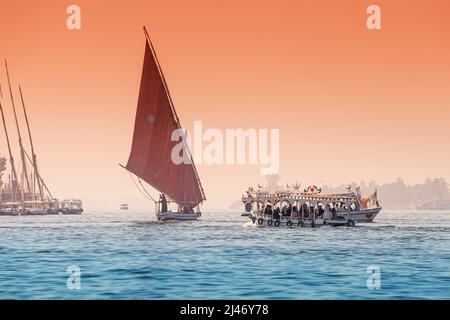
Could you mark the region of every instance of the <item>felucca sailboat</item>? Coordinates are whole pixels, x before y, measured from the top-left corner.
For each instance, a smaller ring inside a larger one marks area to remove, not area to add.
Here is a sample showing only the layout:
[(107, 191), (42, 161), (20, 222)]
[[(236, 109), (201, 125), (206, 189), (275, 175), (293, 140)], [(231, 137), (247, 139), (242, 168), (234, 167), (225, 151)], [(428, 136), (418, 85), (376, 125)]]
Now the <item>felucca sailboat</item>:
[[(191, 161), (185, 161), (180, 164), (175, 164), (171, 157), (173, 148), (181, 142), (171, 140), (172, 133), (176, 130), (183, 130), (172, 101), (166, 81), (147, 31), (144, 26), (146, 40), (145, 53), (135, 123), (131, 152), (125, 169), (137, 176), (142, 187), (141, 179), (146, 182), (160, 193), (157, 201), (144, 189), (145, 194), (155, 203), (157, 220), (196, 220), (201, 215), (199, 206), (206, 198), (193, 160), (186, 143), (182, 137), (183, 150)], [(169, 209), (174, 204), (176, 206), (174, 210)]]
[[(20, 100), (22, 105), (23, 114), (25, 118), (30, 148), (31, 146), (31, 157), (27, 152), (23, 143), (10, 76), (7, 62), (5, 59), (5, 65), (11, 102), (11, 106), (13, 111), (20, 151), (20, 166), (16, 169), (9, 136), (3, 107), (0, 102), (0, 111), (7, 144), (10, 162), (10, 168), (11, 174), (9, 183), (0, 190), (0, 216), (5, 215), (38, 215), (57, 214), (60, 212), (67, 214), (79, 214), (83, 212), (81, 200), (71, 200), (63, 201), (61, 209), (58, 200), (53, 197), (42, 177), (38, 168), (38, 164), (27, 112), (21, 86), (19, 85)], [(3, 98), (3, 94), (0, 89), (0, 97)], [(68, 203), (73, 204), (68, 208)], [(30, 164), (31, 170), (28, 168)]]

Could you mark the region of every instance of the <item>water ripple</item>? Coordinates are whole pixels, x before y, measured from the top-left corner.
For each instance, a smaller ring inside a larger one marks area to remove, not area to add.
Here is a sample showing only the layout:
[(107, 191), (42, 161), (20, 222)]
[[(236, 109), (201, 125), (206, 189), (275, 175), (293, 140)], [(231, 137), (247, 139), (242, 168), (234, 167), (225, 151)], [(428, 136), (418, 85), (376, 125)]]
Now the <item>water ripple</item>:
[[(245, 219), (236, 214), (205, 214), (201, 221), (184, 223), (163, 223), (155, 221), (151, 215), (130, 212), (125, 215), (117, 212), (101, 213), (87, 213), (81, 216), (0, 217), (2, 240), (0, 246), (0, 298), (7, 299), (203, 299), (444, 299), (450, 299), (450, 213), (434, 212), (429, 213), (384, 211), (374, 224), (361, 224), (354, 228), (277, 228), (258, 229), (245, 227)], [(370, 264), (381, 268), (381, 290), (367, 289), (367, 268)], [(81, 270), (81, 290), (70, 290), (66, 287), (68, 274), (67, 267), (77, 265)]]

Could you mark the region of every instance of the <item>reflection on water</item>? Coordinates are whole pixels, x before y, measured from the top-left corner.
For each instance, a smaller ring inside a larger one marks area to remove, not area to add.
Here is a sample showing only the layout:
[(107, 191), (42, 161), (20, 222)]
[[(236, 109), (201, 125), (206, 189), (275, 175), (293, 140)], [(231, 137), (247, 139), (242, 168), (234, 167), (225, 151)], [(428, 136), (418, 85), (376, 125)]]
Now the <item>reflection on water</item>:
[[(88, 212), (79, 216), (0, 217), (0, 298), (27, 299), (132, 299), (310, 299), (361, 299), (450, 298), (450, 212), (397, 212), (384, 210), (373, 224), (361, 224), (354, 228), (274, 228), (258, 229), (245, 226), (247, 219), (231, 213), (204, 213), (201, 221), (162, 223), (155, 221), (153, 215), (140, 212)], [(367, 289), (367, 267), (376, 265), (381, 269), (381, 290)], [(68, 266), (79, 266), (81, 273), (81, 290), (69, 290), (67, 286)]]

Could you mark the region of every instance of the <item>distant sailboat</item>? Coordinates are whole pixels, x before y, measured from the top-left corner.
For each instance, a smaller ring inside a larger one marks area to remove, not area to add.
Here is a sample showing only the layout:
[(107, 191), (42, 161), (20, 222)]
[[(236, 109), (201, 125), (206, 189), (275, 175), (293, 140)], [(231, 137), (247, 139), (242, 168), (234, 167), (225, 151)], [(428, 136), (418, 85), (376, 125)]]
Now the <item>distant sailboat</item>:
[[(9, 153), (10, 167), (11, 174), (10, 177), (10, 197), (8, 198), (9, 202), (5, 206), (2, 202), (0, 197), (0, 215), (19, 215), (20, 213), (19, 206), (20, 208), (19, 195), (19, 188), (17, 178), (17, 174), (15, 166), (14, 158), (12, 154), (10, 143), (3, 107), (0, 101), (0, 112), (2, 117), (2, 121), (3, 125)], [(3, 193), (2, 196), (3, 199)]]
[[(31, 149), (31, 157), (24, 148), (10, 77), (7, 61), (5, 59), (5, 66), (11, 102), (11, 106), (13, 111), (20, 151), (20, 165), (17, 171), (11, 149), (11, 145), (3, 107), (0, 103), (0, 111), (9, 153), (11, 174), (10, 179), (10, 183), (0, 190), (0, 215), (38, 215), (57, 214), (61, 212), (68, 214), (78, 214), (83, 211), (81, 200), (67, 200), (62, 203), (63, 207), (61, 208), (58, 200), (53, 197), (39, 172), (37, 158), (35, 150), (27, 111), (21, 86), (19, 85), (20, 100), (22, 104), (22, 108), (25, 119), (28, 136)], [(3, 92), (0, 90), (0, 97), (3, 97)], [(28, 169), (28, 165), (31, 165), (31, 170)]]
[[(182, 128), (174, 107), (166, 82), (147, 31), (144, 27), (146, 38), (145, 54), (133, 138), (131, 151), (128, 162), (124, 168), (139, 178), (139, 182), (145, 181), (160, 193), (159, 200), (154, 200), (144, 189), (145, 193), (156, 203), (156, 213), (158, 220), (195, 220), (201, 215), (198, 207), (206, 198), (193, 160), (186, 144), (183, 150), (188, 153), (190, 163), (175, 164), (172, 160), (171, 155), (173, 149), (180, 142), (172, 141), (171, 136), (174, 131)], [(178, 206), (173, 212), (169, 208), (170, 203), (174, 203)]]

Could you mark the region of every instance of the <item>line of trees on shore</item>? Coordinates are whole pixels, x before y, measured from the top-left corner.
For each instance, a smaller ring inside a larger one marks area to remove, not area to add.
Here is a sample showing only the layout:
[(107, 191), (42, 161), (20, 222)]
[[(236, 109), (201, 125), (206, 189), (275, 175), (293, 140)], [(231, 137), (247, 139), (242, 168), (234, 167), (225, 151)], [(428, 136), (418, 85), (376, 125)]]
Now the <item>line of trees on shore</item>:
[[(424, 183), (413, 184), (413, 185), (406, 184), (402, 178), (398, 178), (391, 183), (379, 184), (374, 181), (367, 183), (363, 181), (358, 184), (354, 183), (349, 184), (353, 187), (359, 186), (363, 195), (368, 195), (374, 192), (374, 190), (378, 190), (378, 198), (382, 206), (389, 207), (406, 207), (419, 205), (431, 201), (447, 199), (450, 199), (449, 185), (444, 178), (427, 178)], [(334, 187), (324, 185), (321, 192), (328, 193), (334, 193), (343, 192), (348, 185), (342, 185)]]

